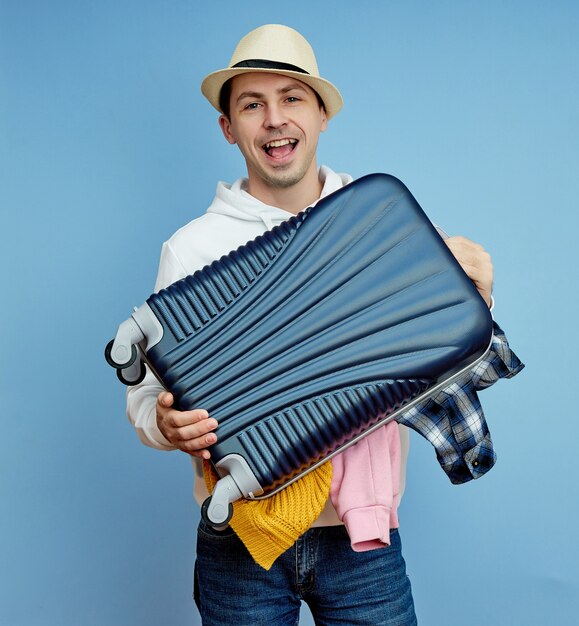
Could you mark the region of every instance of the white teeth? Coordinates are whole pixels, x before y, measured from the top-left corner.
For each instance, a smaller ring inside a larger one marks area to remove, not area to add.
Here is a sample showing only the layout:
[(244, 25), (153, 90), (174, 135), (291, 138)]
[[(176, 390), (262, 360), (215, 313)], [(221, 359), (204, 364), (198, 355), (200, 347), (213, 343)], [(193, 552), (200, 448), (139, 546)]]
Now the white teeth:
[(264, 146), (265, 148), (280, 147), (289, 144), (297, 143), (295, 139), (282, 139), (280, 140), (275, 140), (268, 143)]

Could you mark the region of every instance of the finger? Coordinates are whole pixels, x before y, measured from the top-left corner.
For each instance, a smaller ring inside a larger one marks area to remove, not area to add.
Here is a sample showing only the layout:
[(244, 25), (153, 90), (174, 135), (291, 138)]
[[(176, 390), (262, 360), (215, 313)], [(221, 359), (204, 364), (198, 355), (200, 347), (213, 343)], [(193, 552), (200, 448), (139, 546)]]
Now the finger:
[[(182, 441), (194, 440), (209, 434), (216, 430), (217, 426), (217, 421), (211, 418), (209, 419), (203, 420), (195, 424), (185, 426), (177, 429), (177, 435)], [(217, 436), (213, 436), (209, 442), (209, 444), (215, 443)]]
[(448, 248), (456, 259), (460, 263), (472, 261), (475, 255), (473, 250), (466, 246), (459, 244), (448, 244)]
[(465, 263), (460, 263), (463, 270), (467, 275), (475, 284), (488, 289), (492, 286), (493, 276), (492, 268), (482, 268), (477, 265), (473, 265)]
[(210, 432), (210, 433), (201, 435), (201, 436), (186, 440), (181, 442), (180, 445), (182, 448), (189, 452), (200, 451), (209, 447), (217, 442), (217, 437), (215, 433)]
[(464, 248), (483, 249), (482, 245), (467, 238), (462, 236), (453, 236), (446, 239), (445, 238), (445, 242), (449, 247), (454, 246)]
[(209, 415), (207, 411), (203, 409), (196, 409), (189, 411), (183, 411), (171, 410), (167, 416), (170, 420), (172, 425), (179, 428), (199, 423), (208, 419)]
[(211, 459), (211, 454), (206, 445), (197, 445), (190, 441), (186, 442), (174, 442), (173, 444), (175, 448), (192, 456), (204, 459)]
[(158, 399), (158, 403), (163, 407), (167, 408), (172, 406), (174, 401), (173, 396), (170, 392), (166, 392), (164, 391), (159, 394)]
[(213, 433), (209, 433), (209, 434), (189, 440), (176, 443), (177, 447), (181, 450), (191, 455), (206, 459), (209, 459), (211, 455), (207, 448), (217, 442), (217, 436)]
[(468, 273), (473, 271), (478, 272), (482, 275), (492, 275), (493, 271), (492, 261), (490, 255), (483, 250), (479, 251), (475, 251), (471, 249), (461, 250), (454, 249), (450, 246), (450, 251), (464, 270), (464, 271)]
[(462, 261), (460, 264), (463, 270), (471, 280), (475, 282), (479, 282), (481, 278), (481, 273), (479, 268), (475, 265), (470, 264), (466, 262)]
[(204, 460), (208, 460), (212, 457), (211, 456), (210, 452), (208, 450), (204, 449), (205, 450), (193, 451), (189, 452), (185, 450), (183, 451), (186, 452), (191, 456), (203, 459)]
[(485, 300), (486, 304), (490, 306), (490, 298), (492, 291), (492, 272), (481, 272), (480, 268), (475, 266), (469, 265), (461, 264), (462, 269), (464, 270), (466, 274), (473, 283), (484, 300)]

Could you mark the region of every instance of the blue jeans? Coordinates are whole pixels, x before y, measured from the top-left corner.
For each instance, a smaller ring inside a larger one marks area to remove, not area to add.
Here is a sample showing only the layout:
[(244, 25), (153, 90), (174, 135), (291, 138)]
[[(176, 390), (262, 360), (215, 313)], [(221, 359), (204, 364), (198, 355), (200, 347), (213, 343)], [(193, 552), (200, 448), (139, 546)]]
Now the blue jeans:
[(201, 522), (198, 530), (197, 559), (195, 566), (195, 600), (201, 614), (203, 626), (294, 626), (298, 624), (301, 599), (307, 603), (317, 625), (411, 626), (417, 624), (409, 579), (406, 574), (398, 530), (391, 531), (391, 546), (358, 554), (351, 549), (348, 534), (343, 526), (316, 528), (310, 529), (288, 551), (278, 558), (270, 570), (266, 571), (256, 564), (231, 528), (219, 533)]

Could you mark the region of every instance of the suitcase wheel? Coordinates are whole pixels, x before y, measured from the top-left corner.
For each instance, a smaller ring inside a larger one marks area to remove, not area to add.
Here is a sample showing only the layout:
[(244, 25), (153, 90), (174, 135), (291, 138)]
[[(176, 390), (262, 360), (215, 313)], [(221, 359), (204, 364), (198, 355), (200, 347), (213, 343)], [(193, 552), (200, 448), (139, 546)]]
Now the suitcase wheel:
[(201, 509), (201, 517), (204, 522), (218, 531), (225, 530), (228, 526), (230, 521), (233, 516), (233, 504), (231, 503), (228, 504), (228, 510), (226, 518), (223, 520), (214, 520), (210, 518), (208, 511), (211, 501), (211, 496), (203, 502)]
[[(133, 386), (138, 384), (142, 382), (146, 374), (146, 370), (144, 362), (140, 360), (138, 365), (134, 364), (129, 368), (117, 368), (117, 376), (121, 383), (127, 386)], [(129, 370), (131, 374), (135, 375), (134, 374), (136, 367), (139, 367), (138, 372), (135, 376), (130, 378), (125, 376), (125, 371)]]
[(107, 362), (110, 366), (117, 369), (121, 367), (126, 368), (132, 365), (135, 361), (137, 357), (137, 349), (135, 345), (131, 345), (131, 356), (128, 362), (120, 364), (115, 361), (112, 357), (112, 349), (114, 342), (114, 338), (106, 346), (104, 355)]

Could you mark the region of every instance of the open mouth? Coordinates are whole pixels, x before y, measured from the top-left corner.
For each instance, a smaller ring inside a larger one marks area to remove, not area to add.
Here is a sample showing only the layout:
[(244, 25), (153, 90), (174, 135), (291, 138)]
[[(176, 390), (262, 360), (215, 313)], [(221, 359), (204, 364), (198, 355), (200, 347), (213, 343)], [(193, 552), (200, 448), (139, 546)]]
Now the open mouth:
[(280, 159), (285, 157), (291, 153), (295, 148), (297, 146), (298, 140), (294, 139), (280, 139), (278, 140), (274, 140), (267, 143), (262, 146), (267, 155), (273, 158)]

